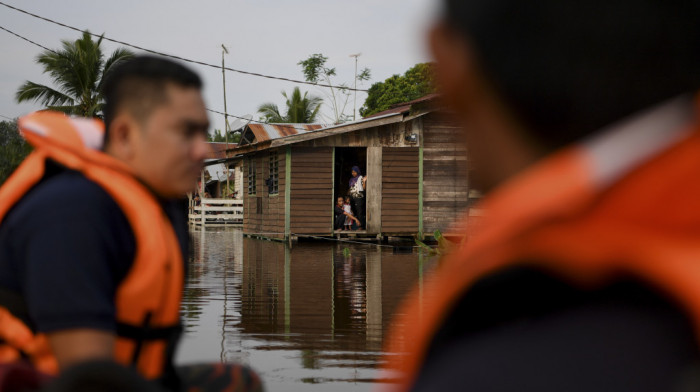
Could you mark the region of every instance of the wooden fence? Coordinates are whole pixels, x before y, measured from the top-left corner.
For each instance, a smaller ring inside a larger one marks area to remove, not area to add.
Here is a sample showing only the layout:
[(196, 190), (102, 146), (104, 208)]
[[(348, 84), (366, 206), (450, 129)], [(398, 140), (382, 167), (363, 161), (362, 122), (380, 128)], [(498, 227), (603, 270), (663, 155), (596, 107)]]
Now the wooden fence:
[(201, 200), (200, 205), (196, 205), (193, 199), (190, 201), (189, 212), (189, 221), (191, 225), (210, 226), (217, 226), (237, 224), (242, 224), (243, 220), (243, 199), (228, 199), (206, 198)]

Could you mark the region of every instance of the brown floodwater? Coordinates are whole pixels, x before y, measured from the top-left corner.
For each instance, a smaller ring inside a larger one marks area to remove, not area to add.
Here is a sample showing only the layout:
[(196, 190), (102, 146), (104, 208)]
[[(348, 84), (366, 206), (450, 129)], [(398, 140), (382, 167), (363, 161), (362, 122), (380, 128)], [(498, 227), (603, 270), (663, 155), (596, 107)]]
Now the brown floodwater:
[(209, 229), (192, 231), (193, 249), (189, 259), (188, 279), (182, 307), (185, 331), (176, 360), (179, 364), (221, 361), (248, 364), (261, 375), (268, 391), (371, 391), (379, 374), (378, 368), (386, 329), (403, 296), (415, 285), (420, 284), (434, 260), (414, 250), (398, 254), (393, 247), (380, 247), (373, 244), (353, 244), (328, 241), (296, 244), (291, 248), (281, 243), (243, 237), (240, 229)]

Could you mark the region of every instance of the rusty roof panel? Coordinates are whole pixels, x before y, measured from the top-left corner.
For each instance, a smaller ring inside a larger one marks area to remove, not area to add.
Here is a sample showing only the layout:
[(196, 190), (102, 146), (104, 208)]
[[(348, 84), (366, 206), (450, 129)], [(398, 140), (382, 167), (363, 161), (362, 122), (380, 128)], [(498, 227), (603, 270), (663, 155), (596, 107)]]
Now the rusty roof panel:
[(419, 104), (430, 101), (436, 100), (440, 97), (439, 94), (432, 93), (408, 102), (399, 103), (391, 105), (388, 109), (365, 117), (367, 119), (386, 115), (390, 114), (401, 113), (409, 113), (413, 105)]
[(272, 140), (289, 136), (311, 132), (324, 128), (326, 125), (318, 124), (249, 124), (248, 128), (252, 131), (255, 136), (255, 142), (260, 142), (268, 140)]
[(205, 159), (219, 159), (226, 158), (226, 150), (235, 148), (238, 145), (235, 143), (229, 143), (209, 142), (210, 151), (207, 155)]

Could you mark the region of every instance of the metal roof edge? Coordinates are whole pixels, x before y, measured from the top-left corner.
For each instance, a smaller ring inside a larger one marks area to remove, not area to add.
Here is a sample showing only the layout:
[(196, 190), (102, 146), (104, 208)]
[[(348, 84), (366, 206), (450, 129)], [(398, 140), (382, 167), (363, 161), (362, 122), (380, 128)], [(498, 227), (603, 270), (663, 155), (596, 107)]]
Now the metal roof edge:
[(350, 123), (341, 124), (311, 132), (306, 133), (273, 140), (269, 147), (271, 148), (294, 144), (333, 135), (379, 126), (402, 122), (404, 118), (404, 114), (400, 113), (394, 113), (382, 116)]
[(406, 116), (403, 121), (406, 122), (406, 121), (410, 121), (415, 119), (426, 115), (430, 113), (434, 112), (434, 110), (427, 110), (422, 112), (409, 115)]
[(216, 159), (208, 159), (204, 161), (204, 166), (211, 166), (217, 164), (229, 162), (236, 160), (241, 158), (241, 156), (235, 156), (231, 157)]

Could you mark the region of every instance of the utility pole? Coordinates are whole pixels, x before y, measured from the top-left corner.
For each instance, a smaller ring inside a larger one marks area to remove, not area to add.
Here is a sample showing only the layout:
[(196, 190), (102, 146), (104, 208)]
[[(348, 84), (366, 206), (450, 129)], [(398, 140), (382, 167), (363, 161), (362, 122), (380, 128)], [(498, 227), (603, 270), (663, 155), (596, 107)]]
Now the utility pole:
[[(225, 54), (229, 53), (227, 48), (222, 44), (222, 68), (223, 90), (224, 106), (225, 128), (225, 155), (227, 158), (228, 146), (228, 141), (229, 127), (227, 109), (226, 95), (225, 72), (225, 59), (224, 61)], [(223, 198), (228, 198), (230, 191), (229, 176), (230, 178), (229, 167), (228, 162), (225, 163), (226, 173), (226, 193)]]
[(353, 121), (355, 121), (356, 117), (356, 106), (357, 86), (357, 74), (358, 58), (361, 54), (362, 53), (358, 53), (356, 54), (352, 54), (348, 56), (350, 57), (354, 57), (355, 59), (355, 63), (354, 92), (354, 106), (353, 117)]
[(225, 72), (225, 60), (224, 56), (229, 53), (227, 48), (222, 44), (222, 70), (223, 90), (224, 106), (225, 128), (225, 141), (227, 145), (226, 147), (228, 148), (228, 135), (229, 129), (227, 109), (226, 93)]

